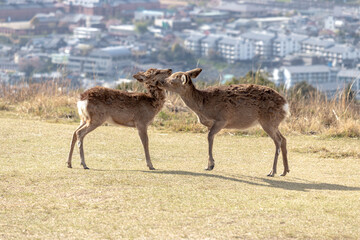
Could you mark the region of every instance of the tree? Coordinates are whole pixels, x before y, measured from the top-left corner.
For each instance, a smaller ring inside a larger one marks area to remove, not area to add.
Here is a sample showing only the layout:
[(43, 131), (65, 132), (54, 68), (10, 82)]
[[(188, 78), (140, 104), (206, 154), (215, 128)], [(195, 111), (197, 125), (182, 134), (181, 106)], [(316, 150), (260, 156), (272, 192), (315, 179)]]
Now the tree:
[(140, 33), (138, 34), (143, 34), (148, 31), (147, 26), (148, 28), (148, 23), (146, 22), (138, 22), (135, 24), (135, 28), (136, 32)]
[(314, 87), (306, 82), (307, 81), (303, 81), (298, 83), (294, 86), (294, 87), (290, 89), (290, 91), (292, 98), (294, 98), (301, 99), (299, 98), (309, 99), (321, 93)]
[(259, 71), (256, 72), (250, 71), (243, 77), (235, 78), (231, 79), (233, 80), (228, 81), (225, 83), (226, 85), (235, 84), (256, 84), (266, 86), (273, 88), (275, 88), (275, 84), (272, 81), (268, 80), (267, 76)]

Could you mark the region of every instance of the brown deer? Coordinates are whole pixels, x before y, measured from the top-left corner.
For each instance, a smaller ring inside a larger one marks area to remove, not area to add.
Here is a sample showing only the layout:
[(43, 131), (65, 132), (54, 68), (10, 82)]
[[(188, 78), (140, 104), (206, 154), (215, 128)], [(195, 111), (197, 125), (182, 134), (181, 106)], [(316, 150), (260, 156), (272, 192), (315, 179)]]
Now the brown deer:
[(131, 127), (136, 127), (144, 148), (147, 166), (150, 170), (154, 170), (150, 157), (148, 141), (147, 128), (154, 118), (157, 113), (161, 110), (165, 101), (165, 91), (157, 86), (160, 81), (171, 75), (172, 69), (161, 70), (153, 69), (149, 69), (145, 72), (139, 72), (133, 76), (137, 80), (144, 83), (149, 93), (141, 93), (129, 92), (101, 87), (95, 87), (88, 90), (81, 94), (77, 106), (81, 121), (79, 126), (73, 134), (68, 160), (68, 168), (72, 167), (71, 161), (75, 142), (78, 141), (78, 145), (80, 152), (81, 164), (84, 169), (89, 169), (85, 163), (83, 145), (83, 140), (86, 135), (100, 126), (105, 122), (109, 122), (119, 125)]
[(289, 171), (287, 156), (286, 139), (280, 132), (278, 128), (279, 125), (289, 113), (289, 108), (287, 103), (283, 96), (282, 96), (274, 90), (268, 87), (250, 84), (210, 87), (204, 90), (197, 90), (191, 79), (197, 77), (203, 69), (197, 68), (186, 72), (180, 72), (174, 73), (169, 77), (161, 82), (161, 86), (167, 90), (178, 93), (187, 106), (197, 114), (199, 121), (209, 129), (208, 136), (208, 145), (209, 157), (207, 170), (212, 170), (215, 164), (212, 152), (214, 136), (223, 128), (244, 129), (259, 123), (267, 134), (273, 139), (276, 147), (275, 155), (272, 169), (267, 176), (274, 176), (276, 172), (278, 156), (281, 148), (282, 153), (284, 169), (282, 176), (285, 176)]

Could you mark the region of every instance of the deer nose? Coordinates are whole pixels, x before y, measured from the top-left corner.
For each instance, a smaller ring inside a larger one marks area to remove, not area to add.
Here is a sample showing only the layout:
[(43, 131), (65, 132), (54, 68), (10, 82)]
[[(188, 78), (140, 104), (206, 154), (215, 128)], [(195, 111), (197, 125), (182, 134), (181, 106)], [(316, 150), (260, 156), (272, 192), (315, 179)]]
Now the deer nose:
[(172, 69), (168, 69), (168, 72), (171, 74), (172, 73)]

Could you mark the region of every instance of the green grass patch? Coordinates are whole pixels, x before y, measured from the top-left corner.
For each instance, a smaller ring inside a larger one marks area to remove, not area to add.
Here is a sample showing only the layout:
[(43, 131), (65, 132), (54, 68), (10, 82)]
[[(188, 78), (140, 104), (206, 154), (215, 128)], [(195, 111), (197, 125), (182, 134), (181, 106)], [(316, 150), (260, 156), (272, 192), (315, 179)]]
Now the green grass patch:
[[(78, 150), (74, 152), (73, 169), (67, 169), (66, 162), (71, 136), (77, 124), (57, 124), (40, 121), (0, 117), (0, 239), (236, 239), (360, 239), (360, 233), (360, 167), (359, 162), (360, 140), (345, 138), (321, 138), (313, 136), (287, 136), (290, 172), (286, 177), (265, 177), (271, 168), (275, 145), (269, 137), (241, 136), (233, 134), (221, 134), (216, 136), (214, 144), (215, 170), (208, 172), (203, 170), (207, 163), (207, 136), (202, 133), (183, 133), (167, 132), (153, 128), (149, 128), (150, 151), (153, 163), (158, 170), (152, 171), (147, 170), (142, 145), (135, 129), (109, 126), (103, 126), (86, 136), (84, 144), (86, 161), (91, 170), (83, 170), (80, 166)], [(280, 159), (278, 171), (283, 172)], [(335, 156), (323, 157), (330, 153)]]

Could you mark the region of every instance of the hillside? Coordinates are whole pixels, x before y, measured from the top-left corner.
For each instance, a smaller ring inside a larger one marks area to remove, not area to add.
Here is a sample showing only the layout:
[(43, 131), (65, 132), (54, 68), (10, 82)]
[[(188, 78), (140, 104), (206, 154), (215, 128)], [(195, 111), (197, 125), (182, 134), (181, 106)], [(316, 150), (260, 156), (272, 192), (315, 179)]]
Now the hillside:
[[(223, 133), (215, 138), (214, 155), (217, 165), (212, 172), (203, 171), (207, 161), (207, 150), (206, 133), (182, 133), (159, 131), (152, 127), (149, 132), (151, 155), (156, 171), (147, 170), (140, 141), (135, 129), (106, 126), (98, 128), (86, 138), (84, 145), (87, 164), (91, 169), (86, 171), (80, 168), (78, 152), (74, 154), (73, 170), (65, 167), (70, 140), (76, 125), (47, 123), (42, 121), (15, 119), (2, 116), (0, 120), (0, 239), (181, 239), (292, 239), (360, 239), (360, 203), (360, 140), (345, 138), (324, 138), (316, 136), (288, 136), (288, 144), (290, 172), (286, 177), (265, 177), (271, 167), (274, 147), (269, 137), (239, 136)], [(283, 171), (280, 159), (279, 172)]]

